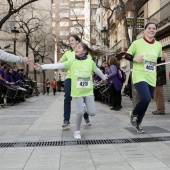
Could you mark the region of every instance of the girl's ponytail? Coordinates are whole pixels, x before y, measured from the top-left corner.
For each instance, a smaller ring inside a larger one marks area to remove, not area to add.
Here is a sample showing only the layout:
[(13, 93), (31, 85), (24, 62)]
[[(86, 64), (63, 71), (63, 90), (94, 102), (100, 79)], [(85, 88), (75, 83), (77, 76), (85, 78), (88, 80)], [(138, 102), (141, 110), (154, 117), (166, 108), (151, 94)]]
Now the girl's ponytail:
[(98, 57), (96, 56), (100, 57), (104, 55), (105, 55), (106, 52), (102, 50), (99, 49), (95, 50), (88, 47), (85, 43), (81, 42), (78, 44), (81, 44), (83, 48), (83, 49), (87, 51), (86, 55), (90, 54), (91, 55), (93, 60), (95, 60), (95, 57)]

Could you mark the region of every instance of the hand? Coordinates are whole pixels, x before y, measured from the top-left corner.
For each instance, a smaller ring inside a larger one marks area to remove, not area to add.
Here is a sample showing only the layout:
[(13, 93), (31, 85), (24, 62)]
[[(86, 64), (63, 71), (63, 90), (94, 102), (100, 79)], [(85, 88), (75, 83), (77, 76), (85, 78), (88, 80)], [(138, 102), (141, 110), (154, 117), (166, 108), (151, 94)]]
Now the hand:
[(36, 69), (34, 70), (40, 70), (41, 69), (41, 65), (37, 63), (36, 63), (32, 66)]
[(108, 79), (108, 75), (106, 73), (105, 75), (106, 79)]
[(35, 64), (34, 63), (34, 62), (31, 58), (27, 57), (29, 58), (26, 58), (26, 64), (31, 65)]
[(161, 60), (163, 61), (167, 59), (167, 53), (166, 53), (163, 51)]
[(142, 57), (134, 57), (133, 60), (134, 61), (138, 63), (140, 63), (144, 62), (144, 56), (140, 56)]
[(109, 83), (108, 82), (107, 79), (103, 80), (104, 85), (105, 84)]
[(7, 81), (4, 82), (7, 84), (9, 84), (9, 82)]

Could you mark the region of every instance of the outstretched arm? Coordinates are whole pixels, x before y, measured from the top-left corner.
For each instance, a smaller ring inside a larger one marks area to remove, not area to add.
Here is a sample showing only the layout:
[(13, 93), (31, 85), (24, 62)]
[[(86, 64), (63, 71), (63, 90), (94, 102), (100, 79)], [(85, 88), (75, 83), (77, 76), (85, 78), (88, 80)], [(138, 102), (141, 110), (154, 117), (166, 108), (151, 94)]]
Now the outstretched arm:
[(29, 58), (18, 56), (17, 56), (13, 54), (8, 53), (2, 50), (0, 50), (0, 59), (5, 61), (12, 62), (17, 62), (30, 64), (29, 63), (33, 61)]
[(95, 72), (102, 80), (106, 80), (107, 78), (102, 72), (101, 70), (97, 68), (96, 72)]
[(33, 67), (37, 70), (43, 70), (48, 69), (52, 70), (57, 69), (65, 69), (64, 64), (62, 63), (51, 64), (47, 64), (41, 65), (37, 63), (35, 63)]

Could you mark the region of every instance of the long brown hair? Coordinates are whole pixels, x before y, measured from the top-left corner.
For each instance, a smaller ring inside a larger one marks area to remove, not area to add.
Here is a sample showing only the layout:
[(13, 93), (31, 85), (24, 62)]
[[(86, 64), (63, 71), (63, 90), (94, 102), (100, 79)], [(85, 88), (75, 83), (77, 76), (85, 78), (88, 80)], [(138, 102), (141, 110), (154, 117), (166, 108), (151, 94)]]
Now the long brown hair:
[[(76, 41), (81, 42), (82, 42), (79, 36), (75, 35), (71, 35), (69, 38), (73, 37)], [(74, 51), (73, 50), (72, 47), (70, 45), (70, 50)]]
[(116, 57), (112, 56), (109, 61), (109, 65), (111, 66), (112, 65), (118, 66), (118, 62)]
[(86, 55), (90, 54), (92, 56), (93, 60), (95, 60), (95, 56), (102, 56), (106, 53), (103, 51), (98, 49), (96, 50), (92, 49), (87, 46), (88, 45), (82, 42), (81, 42), (77, 44), (82, 44), (80, 45), (84, 48), (83, 49), (87, 51), (86, 54)]

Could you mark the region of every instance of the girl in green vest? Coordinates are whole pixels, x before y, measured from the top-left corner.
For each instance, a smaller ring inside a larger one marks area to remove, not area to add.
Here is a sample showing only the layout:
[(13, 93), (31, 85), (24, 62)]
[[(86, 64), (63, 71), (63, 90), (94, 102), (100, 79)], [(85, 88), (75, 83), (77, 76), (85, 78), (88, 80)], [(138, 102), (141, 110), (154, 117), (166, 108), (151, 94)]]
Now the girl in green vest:
[[(71, 78), (70, 71), (68, 70), (65, 82), (64, 83), (64, 93), (65, 91), (64, 100), (64, 119), (62, 127), (66, 127), (70, 125), (71, 106), (71, 102), (72, 98), (70, 94), (71, 94)], [(71, 35), (69, 39), (70, 49), (70, 50), (65, 52), (63, 56), (60, 58), (60, 62), (63, 62), (61, 63), (74, 59), (75, 57), (75, 51), (74, 51), (77, 44), (77, 43), (81, 42), (81, 39), (76, 35)], [(88, 114), (86, 113), (85, 112), (84, 117), (86, 124), (90, 126), (91, 125)], [(89, 59), (93, 59), (92, 58), (89, 54), (88, 57)]]
[(145, 27), (144, 33), (144, 37), (133, 42), (127, 52), (125, 56), (126, 59), (133, 62), (132, 79), (135, 88), (139, 97), (139, 100), (132, 112), (131, 115), (130, 121), (133, 127), (134, 126), (135, 126), (138, 133), (144, 133), (144, 131), (141, 125), (144, 116), (150, 102), (153, 97), (153, 93), (156, 85), (156, 66), (158, 62), (165, 59), (162, 55), (162, 48), (161, 44), (157, 41), (154, 39), (156, 32), (157, 28), (155, 23), (147, 23)]
[(84, 113), (84, 103), (86, 104), (87, 112), (89, 115), (94, 116), (96, 113), (93, 90), (93, 83), (92, 74), (93, 72), (100, 76), (102, 80), (106, 80), (106, 78), (104, 74), (97, 67), (94, 61), (90, 59), (89, 60), (87, 56), (89, 52), (92, 56), (102, 56), (100, 55), (104, 53), (103, 52), (96, 50), (91, 50), (85, 43), (81, 42), (77, 44), (75, 51), (75, 58), (71, 60), (62, 63), (52, 64), (46, 64), (42, 65), (36, 64), (35, 63), (34, 68), (38, 70), (47, 69), (69, 69), (72, 82), (71, 80), (71, 96), (75, 98), (76, 105), (77, 111), (76, 125), (76, 129), (74, 133), (74, 138), (77, 139), (81, 139), (80, 129), (83, 115)]

